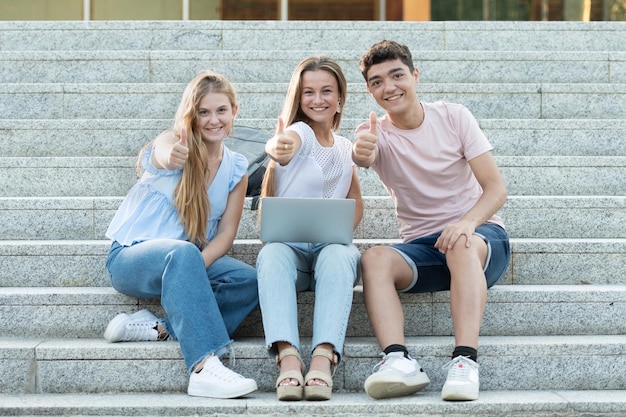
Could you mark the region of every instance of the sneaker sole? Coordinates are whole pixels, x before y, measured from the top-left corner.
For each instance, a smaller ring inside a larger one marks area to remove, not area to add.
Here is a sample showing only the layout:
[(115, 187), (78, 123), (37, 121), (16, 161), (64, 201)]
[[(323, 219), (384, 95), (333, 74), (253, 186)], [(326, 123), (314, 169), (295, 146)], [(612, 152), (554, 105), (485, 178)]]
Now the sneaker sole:
[(465, 389), (461, 387), (449, 388), (445, 387), (442, 389), (441, 398), (442, 400), (451, 401), (471, 401), (479, 399), (479, 391), (475, 389)]
[(231, 399), (241, 397), (245, 395), (258, 390), (257, 383), (253, 381), (249, 385), (242, 387), (236, 391), (231, 391), (204, 389), (200, 387), (194, 388), (189, 387), (187, 392), (189, 396), (205, 397), (223, 399)]
[(399, 381), (391, 375), (389, 376), (377, 375), (377, 378), (366, 380), (364, 386), (365, 390), (369, 396), (375, 399), (381, 399), (405, 396), (413, 394), (423, 389), (430, 384), (430, 380), (426, 374), (422, 372), (411, 380)]

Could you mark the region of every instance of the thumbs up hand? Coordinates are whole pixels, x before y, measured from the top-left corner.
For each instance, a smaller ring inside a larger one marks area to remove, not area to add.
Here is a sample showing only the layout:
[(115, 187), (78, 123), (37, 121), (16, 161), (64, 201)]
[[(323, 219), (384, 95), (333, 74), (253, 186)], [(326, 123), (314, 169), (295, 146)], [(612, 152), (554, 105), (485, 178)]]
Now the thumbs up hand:
[(299, 145), (292, 136), (286, 134), (285, 129), (284, 120), (280, 116), (277, 122), (277, 126), (275, 134), (267, 143), (266, 147), (266, 151), (273, 160), (281, 164), (286, 164), (292, 159)]
[(168, 165), (170, 169), (177, 169), (183, 166), (186, 162), (188, 158), (189, 154), (189, 149), (187, 143), (187, 132), (185, 128), (182, 128), (180, 134), (180, 139), (174, 143), (171, 149), (168, 159)]
[(274, 148), (277, 159), (283, 159), (286, 157), (290, 158), (293, 154), (294, 150), (294, 140), (286, 135), (284, 129), (284, 122), (282, 118), (283, 117), (279, 117), (275, 136), (275, 143)]
[(356, 164), (363, 167), (370, 167), (374, 161), (376, 153), (376, 149), (378, 138), (377, 120), (375, 112), (370, 112), (369, 123), (369, 129), (361, 132), (356, 136), (353, 146), (353, 159)]

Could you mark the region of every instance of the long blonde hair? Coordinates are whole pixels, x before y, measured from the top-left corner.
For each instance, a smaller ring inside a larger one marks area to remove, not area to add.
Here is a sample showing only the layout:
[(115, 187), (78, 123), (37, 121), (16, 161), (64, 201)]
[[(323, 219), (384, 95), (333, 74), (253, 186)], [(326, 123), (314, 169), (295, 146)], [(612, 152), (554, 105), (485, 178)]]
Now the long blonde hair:
[[(281, 115), (286, 127), (298, 121), (302, 121), (309, 124), (310, 120), (303, 111), (300, 104), (300, 100), (302, 93), (302, 80), (303, 74), (307, 71), (325, 70), (332, 74), (337, 80), (339, 91), (339, 100), (341, 107), (345, 106), (347, 94), (347, 83), (341, 68), (336, 61), (329, 57), (321, 55), (314, 55), (303, 59), (297, 66), (292, 74), (290, 82)], [(270, 196), (274, 196), (276, 192), (275, 179), (275, 162), (270, 160), (263, 179), (261, 197)], [(343, 112), (339, 112), (334, 115), (331, 129), (336, 132), (339, 128)]]
[[(230, 82), (222, 75), (209, 71), (204, 71), (191, 80), (185, 89), (182, 98), (175, 115), (173, 130), (178, 134), (184, 127), (188, 133), (187, 144), (190, 153), (183, 169), (182, 176), (175, 188), (173, 198), (180, 221), (184, 228), (189, 241), (200, 246), (205, 246), (208, 242), (206, 237), (208, 224), (210, 217), (210, 203), (207, 192), (206, 175), (208, 164), (208, 153), (206, 145), (196, 127), (200, 103), (204, 96), (210, 93), (221, 93), (227, 96), (232, 107), (236, 107), (237, 103), (235, 91)], [(147, 147), (151, 146), (152, 141), (140, 151), (138, 163), (139, 165), (141, 156)], [(229, 135), (233, 127), (231, 124)]]

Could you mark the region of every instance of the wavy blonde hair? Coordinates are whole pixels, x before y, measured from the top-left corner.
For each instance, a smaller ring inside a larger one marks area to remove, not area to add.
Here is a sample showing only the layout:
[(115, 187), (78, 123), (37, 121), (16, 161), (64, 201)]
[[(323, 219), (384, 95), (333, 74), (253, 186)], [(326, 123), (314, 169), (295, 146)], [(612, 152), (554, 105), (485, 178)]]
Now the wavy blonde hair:
[[(281, 115), (285, 126), (289, 126), (295, 122), (302, 121), (309, 124), (310, 120), (305, 114), (300, 105), (300, 100), (302, 93), (302, 80), (303, 74), (307, 71), (311, 71), (322, 70), (327, 71), (333, 75), (337, 81), (339, 90), (339, 100), (342, 107), (345, 106), (347, 94), (347, 83), (345, 77), (341, 68), (336, 61), (329, 57), (321, 55), (314, 55), (303, 59), (297, 66), (292, 74), (290, 82)], [(266, 197), (274, 196), (276, 192), (275, 181), (275, 162), (271, 159), (263, 178), (261, 197)], [(338, 130), (343, 112), (339, 112), (334, 115), (332, 129), (334, 131)]]
[[(182, 98), (175, 115), (173, 130), (178, 134), (183, 128), (188, 132), (187, 143), (189, 150), (189, 156), (183, 168), (182, 176), (174, 190), (174, 204), (189, 241), (200, 246), (208, 244), (206, 237), (210, 214), (210, 202), (208, 197), (206, 179), (206, 172), (208, 168), (208, 153), (206, 145), (196, 127), (200, 103), (204, 96), (210, 93), (221, 93), (227, 96), (232, 108), (237, 106), (236, 92), (228, 79), (221, 75), (211, 71), (204, 71), (191, 80), (184, 90)], [(138, 165), (140, 166), (141, 154), (154, 142), (150, 142), (140, 151)], [(233, 127), (231, 124), (228, 134), (232, 131)]]

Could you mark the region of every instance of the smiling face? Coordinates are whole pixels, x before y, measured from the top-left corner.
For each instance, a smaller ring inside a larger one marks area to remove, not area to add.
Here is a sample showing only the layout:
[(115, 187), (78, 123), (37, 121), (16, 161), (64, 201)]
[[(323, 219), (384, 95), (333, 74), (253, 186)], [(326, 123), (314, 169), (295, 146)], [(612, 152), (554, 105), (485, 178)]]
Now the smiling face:
[(389, 114), (400, 114), (411, 111), (418, 102), (416, 89), (418, 81), (418, 71), (415, 67), (412, 73), (410, 68), (399, 59), (395, 59), (382, 62), (371, 66), (367, 73), (367, 90), (381, 107)]
[(339, 86), (336, 78), (331, 72), (324, 70), (315, 70), (313, 71), (305, 71), (302, 75), (302, 86), (300, 100), (300, 106), (302, 111), (311, 122), (318, 123), (332, 123), (339, 105)]
[(234, 118), (237, 112), (237, 106), (232, 106), (228, 96), (223, 93), (212, 93), (208, 93), (201, 99), (197, 113), (196, 129), (200, 134), (203, 141), (210, 142), (222, 141), (229, 133), (232, 127)]

